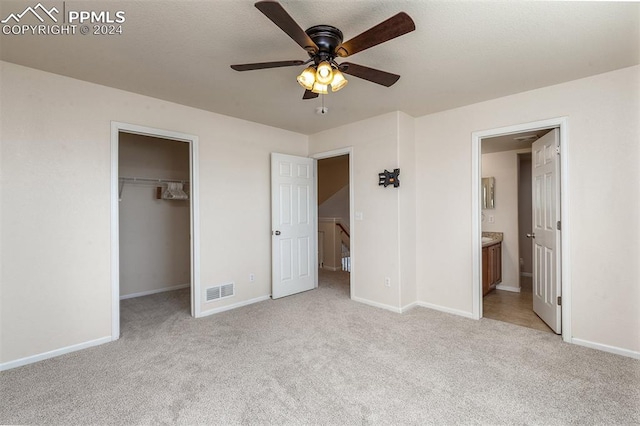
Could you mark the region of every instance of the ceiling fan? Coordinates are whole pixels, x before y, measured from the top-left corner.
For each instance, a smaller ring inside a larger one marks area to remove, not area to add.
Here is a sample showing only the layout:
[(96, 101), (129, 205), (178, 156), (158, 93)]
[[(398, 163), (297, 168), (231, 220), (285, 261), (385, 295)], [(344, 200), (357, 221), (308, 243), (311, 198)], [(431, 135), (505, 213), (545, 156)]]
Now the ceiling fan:
[(338, 28), (328, 25), (315, 25), (304, 31), (276, 0), (265, 0), (256, 2), (255, 6), (307, 52), (310, 58), (306, 61), (296, 60), (230, 65), (235, 71), (243, 71), (292, 66), (309, 65), (297, 78), (301, 86), (305, 88), (303, 99), (317, 98), (319, 94), (327, 94), (329, 85), (334, 92), (344, 87), (347, 83), (343, 73), (389, 87), (399, 80), (399, 75), (348, 62), (336, 63), (336, 57), (344, 58), (415, 30), (415, 24), (408, 14), (401, 12), (347, 41), (343, 43), (343, 34)]

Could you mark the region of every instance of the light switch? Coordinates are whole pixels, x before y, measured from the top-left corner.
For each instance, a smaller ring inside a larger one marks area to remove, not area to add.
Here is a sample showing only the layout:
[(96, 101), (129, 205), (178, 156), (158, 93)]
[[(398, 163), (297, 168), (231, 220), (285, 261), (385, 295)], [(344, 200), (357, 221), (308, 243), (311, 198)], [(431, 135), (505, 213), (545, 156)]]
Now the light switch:
[(489, 215), (488, 218), (488, 222), (491, 223), (495, 223), (495, 219), (494, 215)]
[(361, 212), (355, 212), (355, 220), (357, 220), (362, 221), (363, 219), (363, 213)]

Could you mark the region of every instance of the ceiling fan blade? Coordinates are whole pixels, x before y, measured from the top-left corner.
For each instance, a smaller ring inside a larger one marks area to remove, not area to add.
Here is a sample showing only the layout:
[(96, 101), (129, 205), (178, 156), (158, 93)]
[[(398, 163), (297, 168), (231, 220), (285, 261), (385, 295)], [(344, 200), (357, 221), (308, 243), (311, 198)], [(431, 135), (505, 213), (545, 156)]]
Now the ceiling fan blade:
[(255, 7), (259, 9), (260, 11), (280, 28), (305, 50), (311, 53), (315, 53), (318, 51), (318, 47), (314, 42), (307, 34), (285, 10), (277, 1), (271, 0), (263, 0), (255, 3)]
[(336, 54), (341, 57), (346, 57), (395, 38), (415, 30), (415, 26), (414, 22), (410, 16), (404, 12), (401, 12), (355, 37), (343, 43), (336, 48)]
[(376, 69), (356, 64), (346, 62), (339, 65), (339, 69), (344, 73), (379, 84), (384, 86), (389, 87), (396, 83), (400, 77), (400, 75), (390, 73)]
[(231, 68), (237, 71), (243, 71), (263, 69), (292, 66), (296, 66), (304, 64), (304, 61), (298, 60), (293, 60), (289, 61), (280, 61), (257, 63), (245, 64), (231, 65)]
[(317, 93), (315, 93), (309, 90), (305, 90), (303, 97), (304, 100), (317, 98), (320, 95)]

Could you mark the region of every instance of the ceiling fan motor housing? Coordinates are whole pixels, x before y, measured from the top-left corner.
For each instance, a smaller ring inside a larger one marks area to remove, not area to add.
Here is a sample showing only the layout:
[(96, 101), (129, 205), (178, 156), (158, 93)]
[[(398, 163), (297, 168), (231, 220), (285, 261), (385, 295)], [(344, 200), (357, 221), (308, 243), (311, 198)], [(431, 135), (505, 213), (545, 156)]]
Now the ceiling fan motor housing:
[(313, 58), (316, 65), (323, 60), (330, 61), (336, 57), (335, 50), (343, 41), (343, 34), (338, 28), (328, 25), (317, 25), (312, 27), (311, 27), (305, 31), (308, 35), (318, 47), (318, 52), (314, 54), (310, 52), (309, 55)]

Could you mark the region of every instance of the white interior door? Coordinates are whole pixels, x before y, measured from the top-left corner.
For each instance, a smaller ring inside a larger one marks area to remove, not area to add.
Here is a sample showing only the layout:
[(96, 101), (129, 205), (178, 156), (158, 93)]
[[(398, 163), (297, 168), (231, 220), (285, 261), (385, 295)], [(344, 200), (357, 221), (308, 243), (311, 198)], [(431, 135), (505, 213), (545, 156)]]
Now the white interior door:
[(559, 299), (561, 295), (560, 266), (560, 235), (559, 228), (560, 212), (559, 161), (558, 157), (559, 147), (559, 129), (554, 129), (535, 142), (532, 147), (532, 189), (533, 197), (532, 234), (528, 235), (532, 238), (534, 259), (533, 284), (533, 310), (557, 334), (561, 334), (561, 308)]
[(317, 238), (315, 226), (316, 221), (317, 201), (314, 174), (314, 159), (275, 153), (271, 153), (272, 231), (272, 298), (279, 298), (315, 288)]

